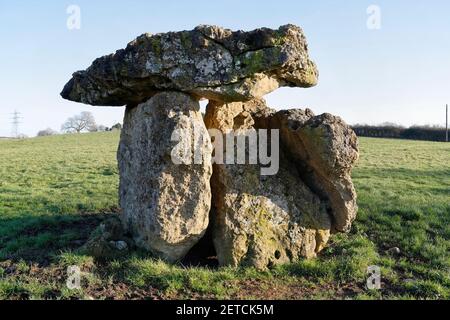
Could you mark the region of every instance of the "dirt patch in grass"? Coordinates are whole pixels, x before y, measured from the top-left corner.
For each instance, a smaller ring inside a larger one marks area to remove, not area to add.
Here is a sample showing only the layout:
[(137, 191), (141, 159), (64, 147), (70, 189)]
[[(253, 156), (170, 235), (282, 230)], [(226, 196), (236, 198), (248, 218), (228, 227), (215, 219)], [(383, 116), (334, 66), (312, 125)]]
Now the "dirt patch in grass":
[(10, 300), (27, 300), (36, 298), (30, 286), (34, 284), (36, 286), (43, 285), (37, 290), (42, 291), (38, 298), (46, 300), (64, 299), (71, 300), (87, 299), (88, 300), (157, 300), (168, 299), (158, 289), (151, 287), (144, 289), (133, 287), (123, 282), (111, 280), (103, 280), (99, 279), (93, 283), (86, 279), (86, 275), (93, 276), (94, 274), (85, 269), (82, 271), (84, 275), (82, 279), (82, 292), (72, 291), (66, 289), (67, 274), (67, 269), (60, 265), (50, 265), (43, 267), (35, 264), (25, 267), (23, 263), (16, 263), (10, 260), (0, 262), (0, 267), (3, 271), (3, 280), (7, 279), (11, 287), (6, 298)]
[(275, 300), (297, 300), (320, 299), (339, 299), (354, 298), (365, 290), (356, 284), (346, 284), (339, 286), (330, 283), (326, 284), (315, 284), (299, 279), (298, 281), (294, 281), (291, 279), (285, 281), (279, 281), (255, 279), (240, 281), (232, 284), (238, 288), (235, 294), (230, 297), (239, 300), (248, 299)]

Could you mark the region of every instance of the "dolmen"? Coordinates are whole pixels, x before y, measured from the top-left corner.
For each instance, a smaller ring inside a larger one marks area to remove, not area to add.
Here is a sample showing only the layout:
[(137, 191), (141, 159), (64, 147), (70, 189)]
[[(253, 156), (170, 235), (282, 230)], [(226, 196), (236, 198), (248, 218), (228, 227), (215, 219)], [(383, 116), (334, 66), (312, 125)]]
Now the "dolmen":
[[(121, 210), (121, 225), (136, 245), (169, 262), (180, 261), (203, 237), (208, 229), (220, 266), (250, 266), (263, 269), (304, 258), (313, 258), (325, 248), (332, 234), (349, 231), (357, 213), (356, 194), (350, 174), (358, 158), (358, 141), (354, 132), (341, 118), (328, 114), (316, 115), (309, 109), (293, 109), (278, 111), (267, 106), (263, 96), (281, 87), (312, 87), (318, 83), (318, 69), (309, 57), (307, 41), (302, 30), (295, 25), (285, 25), (276, 30), (261, 28), (250, 32), (233, 31), (215, 26), (201, 25), (193, 30), (158, 34), (143, 34), (116, 53), (96, 59), (87, 70), (75, 72), (60, 94), (66, 99), (95, 106), (126, 106), (117, 159), (120, 175), (119, 197)], [(205, 114), (201, 113), (199, 102), (202, 98), (208, 100)]]

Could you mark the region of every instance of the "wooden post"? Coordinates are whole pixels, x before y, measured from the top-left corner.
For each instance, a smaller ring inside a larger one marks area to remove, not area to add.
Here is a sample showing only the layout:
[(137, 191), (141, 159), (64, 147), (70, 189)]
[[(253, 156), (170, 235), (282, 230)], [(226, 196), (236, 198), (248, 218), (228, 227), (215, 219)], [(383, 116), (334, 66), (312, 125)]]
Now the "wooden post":
[(446, 142), (449, 142), (449, 136), (448, 132), (449, 134), (448, 125), (448, 103), (446, 106)]

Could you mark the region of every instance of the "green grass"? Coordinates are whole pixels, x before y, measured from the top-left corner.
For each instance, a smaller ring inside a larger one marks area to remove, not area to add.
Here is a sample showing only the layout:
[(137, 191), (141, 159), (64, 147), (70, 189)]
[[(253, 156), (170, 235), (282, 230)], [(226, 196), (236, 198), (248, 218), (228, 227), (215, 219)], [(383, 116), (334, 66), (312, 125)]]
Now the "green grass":
[[(350, 234), (334, 236), (329, 246), (319, 258), (278, 267), (264, 273), (250, 268), (234, 270), (229, 268), (186, 267), (182, 265), (169, 265), (143, 252), (135, 252), (129, 257), (100, 263), (91, 257), (79, 254), (77, 250), (101, 221), (117, 211), (118, 172), (115, 160), (119, 133), (74, 134), (14, 141), (0, 141), (0, 299), (111, 299), (198, 298), (283, 299), (450, 299), (450, 144), (378, 139), (361, 139), (361, 158), (353, 176), (359, 198), (359, 216)], [(377, 291), (366, 290), (367, 267), (371, 265), (380, 265), (382, 273), (382, 289)], [(81, 290), (69, 290), (66, 286), (67, 266), (78, 265), (83, 272)], [(402, 252), (398, 255), (391, 255), (387, 250), (397, 246)]]

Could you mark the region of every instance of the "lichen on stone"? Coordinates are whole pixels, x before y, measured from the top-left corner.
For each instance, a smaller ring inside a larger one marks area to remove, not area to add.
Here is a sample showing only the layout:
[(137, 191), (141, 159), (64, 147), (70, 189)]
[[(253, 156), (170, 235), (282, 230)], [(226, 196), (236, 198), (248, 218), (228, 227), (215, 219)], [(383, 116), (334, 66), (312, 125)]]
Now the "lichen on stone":
[[(309, 87), (317, 83), (317, 69), (309, 58), (306, 41), (301, 29), (290, 24), (275, 30), (263, 28), (247, 32), (229, 30), (214, 26), (200, 26), (190, 31), (172, 32), (153, 35), (144, 34), (128, 44), (126, 48), (118, 51), (114, 54), (96, 59), (88, 69), (74, 74), (72, 79), (65, 86), (61, 94), (66, 99), (93, 105), (118, 106), (141, 103), (157, 92), (164, 90), (182, 91), (198, 97), (222, 101), (244, 101), (258, 98), (282, 86)], [(265, 86), (265, 90), (260, 90), (260, 83), (253, 80), (258, 74), (272, 81), (271, 86)]]

